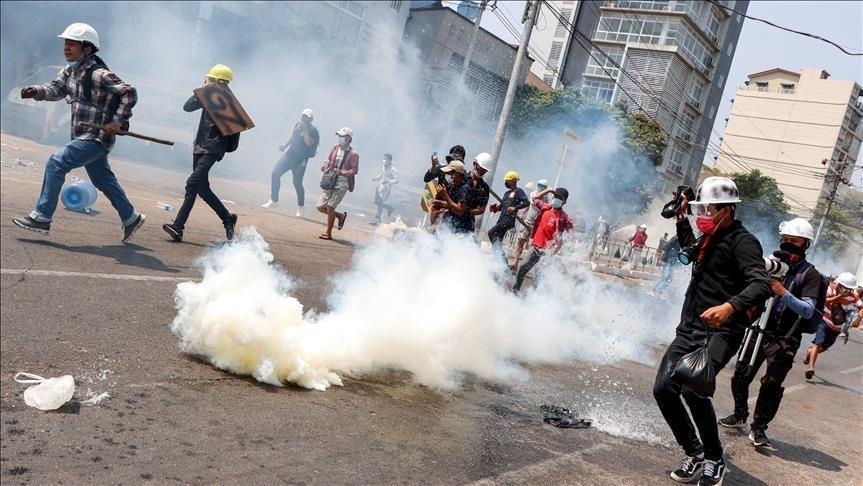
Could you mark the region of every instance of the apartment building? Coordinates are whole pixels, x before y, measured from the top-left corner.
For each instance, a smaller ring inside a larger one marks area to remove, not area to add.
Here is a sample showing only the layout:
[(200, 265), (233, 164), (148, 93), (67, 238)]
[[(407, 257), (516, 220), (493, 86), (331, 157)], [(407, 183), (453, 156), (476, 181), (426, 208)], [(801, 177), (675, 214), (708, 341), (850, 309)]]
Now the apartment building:
[[(863, 128), (863, 91), (856, 81), (829, 79), (829, 73), (822, 69), (805, 68), (798, 72), (775, 68), (750, 75), (744, 85), (738, 88), (716, 162), (722, 172), (739, 172), (754, 168), (776, 180), (793, 212), (802, 217), (811, 217), (817, 204), (831, 191), (836, 176), (858, 181), (852, 174), (858, 164)], [(854, 188), (840, 183), (839, 202), (847, 199), (846, 207), (859, 207)]]
[[(553, 88), (558, 88), (562, 86), (561, 77), (570, 47), (570, 25), (574, 25), (579, 6), (585, 2), (574, 0), (552, 1), (544, 2), (540, 20), (534, 27), (531, 37), (531, 49), (542, 62), (535, 62), (531, 68), (531, 72), (539, 78), (543, 80), (545, 84)], [(568, 23), (560, 22), (555, 14), (551, 14), (552, 9), (566, 19)]]
[[(630, 113), (643, 110), (656, 120), (669, 136), (669, 145), (658, 169), (658, 191), (665, 192), (679, 184), (694, 184), (697, 180), (727, 76), (742, 26), (743, 17), (713, 3), (700, 1), (630, 1), (619, 0), (602, 2), (572, 2), (574, 31), (582, 34), (570, 35), (560, 70), (560, 84), (580, 87), (584, 94), (609, 103), (622, 103)], [(725, 1), (717, 3), (745, 13), (748, 7), (748, 1)], [(552, 2), (560, 12), (566, 2)]]

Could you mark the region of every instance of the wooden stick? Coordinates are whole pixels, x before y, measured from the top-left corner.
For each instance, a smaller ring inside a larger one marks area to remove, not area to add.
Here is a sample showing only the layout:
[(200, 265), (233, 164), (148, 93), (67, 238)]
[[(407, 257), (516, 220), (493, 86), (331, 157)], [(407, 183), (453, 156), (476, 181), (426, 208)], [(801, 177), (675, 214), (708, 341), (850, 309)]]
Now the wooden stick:
[[(174, 141), (165, 140), (140, 134), (134, 132), (121, 130), (117, 132), (117, 135), (125, 135), (161, 144), (172, 146), (174, 145)], [(102, 129), (105, 127), (98, 125), (94, 124), (85, 122), (79, 122), (78, 125), (83, 127), (97, 129)]]
[[(523, 225), (526, 229), (530, 230), (533, 229), (516, 214), (514, 213), (513, 215), (517, 221)], [(491, 194), (492, 195), (501, 203), (502, 203), (502, 199), (496, 194), (494, 190), (489, 187), (489, 190)]]

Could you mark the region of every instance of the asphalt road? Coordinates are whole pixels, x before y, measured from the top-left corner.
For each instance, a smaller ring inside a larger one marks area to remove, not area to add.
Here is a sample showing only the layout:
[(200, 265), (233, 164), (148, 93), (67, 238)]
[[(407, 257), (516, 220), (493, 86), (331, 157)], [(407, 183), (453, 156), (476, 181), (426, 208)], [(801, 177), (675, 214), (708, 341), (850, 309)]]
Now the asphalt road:
[[(192, 213), (184, 244), (171, 243), (159, 227), (172, 216), (155, 208), (156, 200), (179, 206), (185, 174), (118, 160), (111, 162), (133, 203), (150, 217), (132, 244), (122, 244), (117, 215), (102, 196), (90, 216), (58, 209), (50, 238), (17, 229), (10, 219), (30, 212), (38, 194), (44, 163), (52, 148), (3, 134), (0, 156), (0, 244), (2, 303), (0, 374), (0, 480), (5, 484), (280, 484), (284, 483), (359, 484), (673, 484), (667, 475), (682, 458), (650, 395), (655, 368), (630, 362), (607, 367), (579, 361), (557, 366), (529, 366), (529, 380), (498, 384), (470, 378), (457, 391), (439, 392), (415, 384), (406, 372), (388, 371), (346, 379), (344, 385), (320, 393), (291, 386), (277, 388), (226, 373), (181, 353), (169, 327), (174, 315), (173, 291), (178, 282), (201, 278), (191, 263), (211, 241), (223, 238), (221, 224), (203, 204)], [(725, 484), (860, 484), (863, 479), (863, 333), (854, 331), (848, 345), (837, 345), (819, 360), (816, 378), (806, 383), (799, 363), (788, 378), (782, 409), (768, 432), (776, 447), (773, 451), (755, 450), (743, 434), (722, 432), (729, 469)], [(356, 247), (369, 241), (372, 228), (358, 215), (330, 242), (318, 241), (323, 219), (318, 213), (295, 219), (290, 209), (266, 211), (258, 207), (266, 184), (214, 179), (217, 195), (237, 202), (229, 208), (239, 214), (239, 226), (255, 225), (266, 238), (276, 259), (304, 282), (295, 295), (307, 308), (324, 309), (328, 279), (346, 268)], [(78, 383), (74, 400), (56, 412), (43, 412), (24, 405), (23, 386), (12, 381), (19, 370), (49, 376), (72, 374)], [(569, 430), (543, 425), (540, 404), (564, 405), (595, 420), (591, 429)], [(720, 416), (730, 412), (729, 369), (721, 372), (715, 402)], [(368, 214), (370, 208), (349, 206), (349, 211)]]

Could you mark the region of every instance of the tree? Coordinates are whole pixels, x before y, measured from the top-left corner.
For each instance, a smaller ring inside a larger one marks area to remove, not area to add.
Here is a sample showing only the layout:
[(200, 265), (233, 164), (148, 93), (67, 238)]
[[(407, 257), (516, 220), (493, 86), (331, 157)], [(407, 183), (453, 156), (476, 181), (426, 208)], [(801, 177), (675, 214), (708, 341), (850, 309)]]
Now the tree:
[[(651, 190), (656, 174), (653, 168), (661, 163), (663, 153), (667, 146), (667, 139), (663, 131), (650, 117), (643, 113), (627, 114), (624, 108), (610, 106), (594, 98), (584, 97), (578, 89), (564, 88), (551, 91), (543, 91), (528, 85), (524, 85), (518, 90), (513, 109), (509, 132), (515, 143), (530, 143), (543, 138), (542, 133), (560, 133), (565, 127), (574, 130), (585, 140), (595, 136), (608, 139), (609, 126), (616, 127), (619, 133), (619, 145), (616, 150), (591, 158), (589, 172), (578, 175), (581, 188), (591, 192), (590, 206), (603, 209), (607, 216), (616, 217), (643, 213), (652, 199)], [(526, 156), (535, 157), (535, 152)]]
[(767, 235), (770, 240), (761, 242), (765, 248), (778, 246), (778, 237), (777, 230), (780, 223), (793, 217), (790, 213), (790, 206), (785, 202), (781, 191), (776, 180), (768, 176), (763, 175), (758, 169), (754, 169), (749, 172), (728, 174), (727, 177), (733, 179), (738, 188), (742, 202), (737, 205), (737, 214), (741, 220), (745, 221), (748, 229), (757, 234)]

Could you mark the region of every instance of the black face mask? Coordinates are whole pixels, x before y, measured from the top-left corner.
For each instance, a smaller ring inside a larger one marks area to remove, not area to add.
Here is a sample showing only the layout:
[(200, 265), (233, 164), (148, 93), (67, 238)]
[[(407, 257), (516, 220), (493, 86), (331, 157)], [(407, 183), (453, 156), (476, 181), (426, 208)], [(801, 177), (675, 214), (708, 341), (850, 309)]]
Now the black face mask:
[(797, 255), (801, 257), (805, 255), (805, 248), (797, 246), (789, 242), (784, 242), (780, 244), (780, 249), (784, 252)]

